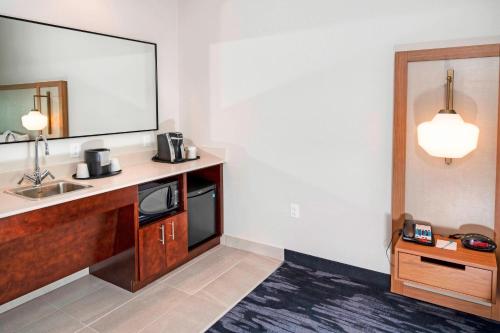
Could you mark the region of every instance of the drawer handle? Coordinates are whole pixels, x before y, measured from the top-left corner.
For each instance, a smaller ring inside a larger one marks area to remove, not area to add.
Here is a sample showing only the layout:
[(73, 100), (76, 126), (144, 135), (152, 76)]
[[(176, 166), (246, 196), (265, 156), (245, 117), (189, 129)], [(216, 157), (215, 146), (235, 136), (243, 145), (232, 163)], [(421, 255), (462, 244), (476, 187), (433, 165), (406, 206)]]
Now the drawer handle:
[(165, 245), (165, 228), (164, 224), (161, 224), (160, 227), (161, 234), (160, 243), (163, 245)]
[(446, 261), (436, 259), (432, 258), (424, 257), (422, 255), (421, 259), (421, 262), (423, 262), (447, 267), (461, 270), (465, 270), (465, 265), (463, 265)]

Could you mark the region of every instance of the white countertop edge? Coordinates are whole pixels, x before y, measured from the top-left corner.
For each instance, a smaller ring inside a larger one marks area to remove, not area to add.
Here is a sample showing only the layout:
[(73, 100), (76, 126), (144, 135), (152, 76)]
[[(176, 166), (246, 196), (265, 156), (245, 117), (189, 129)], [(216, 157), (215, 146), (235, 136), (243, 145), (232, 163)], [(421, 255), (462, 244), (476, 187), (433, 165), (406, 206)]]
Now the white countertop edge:
[[(101, 194), (151, 181), (174, 176), (184, 173), (202, 169), (224, 163), (225, 161), (214, 156), (210, 156), (212, 161), (205, 164), (200, 164), (203, 158), (209, 156), (205, 155), (198, 160), (181, 164), (163, 164), (167, 166), (180, 166), (178, 171), (171, 172), (167, 172), (153, 176), (123, 182), (118, 184), (114, 183), (108, 186), (104, 185), (94, 185), (92, 181), (100, 181), (113, 180), (112, 178), (126, 174), (127, 170), (125, 168), (120, 175), (92, 180), (78, 180), (71, 177), (64, 177), (56, 178), (56, 180), (64, 180), (84, 184), (92, 185), (91, 188), (84, 189), (73, 192), (39, 200), (31, 200), (19, 197), (5, 192), (8, 188), (0, 188), (0, 201), (10, 201), (13, 203), (22, 203), (25, 207), (9, 209), (3, 207), (4, 203), (0, 202), (0, 219), (32, 211), (60, 204)], [(139, 164), (128, 168), (131, 169), (151, 165), (151, 163), (158, 164), (160, 163), (150, 161), (143, 164)], [(192, 163), (196, 163), (191, 167), (186, 167)]]

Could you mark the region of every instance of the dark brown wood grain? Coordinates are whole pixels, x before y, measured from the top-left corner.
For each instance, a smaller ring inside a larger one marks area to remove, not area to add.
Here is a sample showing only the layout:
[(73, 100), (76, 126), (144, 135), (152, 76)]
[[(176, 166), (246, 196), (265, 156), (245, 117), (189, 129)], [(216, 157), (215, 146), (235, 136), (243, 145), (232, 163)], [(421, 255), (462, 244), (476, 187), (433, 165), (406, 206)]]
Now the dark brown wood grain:
[(137, 201), (137, 187), (132, 187), (94, 196), (6, 218), (0, 220), (0, 304), (4, 303), (115, 255), (133, 246), (133, 237), (131, 242), (120, 235), (121, 225), (133, 225), (134, 221), (127, 219), (119, 220), (119, 209), (132, 205)]
[(136, 246), (135, 248), (136, 241), (138, 213), (137, 202), (133, 203), (135, 204), (124, 207), (118, 209), (116, 225), (114, 230), (113, 243), (113, 249), (112, 256), (89, 267), (90, 273), (100, 278), (132, 292), (134, 281), (138, 279), (138, 272), (135, 254)]
[(188, 254), (188, 228), (187, 213), (185, 212), (166, 220), (167, 232), (167, 246), (166, 250), (167, 260), (167, 266), (170, 267), (176, 266), (176, 265), (185, 260)]
[[(217, 235), (188, 252), (187, 178), (187, 173), (176, 176), (180, 183), (182, 211), (148, 226), (139, 226), (138, 215), (138, 187), (134, 186), (81, 199), (5, 218), (0, 220), (0, 305), (80, 270), (89, 267), (90, 273), (96, 276), (130, 291), (136, 291), (163, 275), (219, 244), (223, 229), (223, 203), (222, 164), (194, 172), (197, 176), (213, 181), (217, 184)], [(160, 242), (162, 224), (165, 229), (165, 245)], [(172, 239), (172, 222), (174, 223), (175, 239)]]
[(167, 227), (165, 221), (164, 220), (148, 225), (139, 229), (139, 274), (140, 280), (144, 280), (161, 272), (166, 270), (166, 236), (164, 233)]
[(189, 251), (187, 257), (182, 261), (172, 266), (167, 266), (166, 270), (163, 271), (155, 275), (153, 275), (143, 280), (139, 280), (134, 283), (133, 291), (137, 291), (151, 283), (162, 276), (170, 272), (202, 254), (211, 249), (219, 245), (220, 243), (220, 237), (213, 237), (200, 245), (194, 249)]
[(137, 201), (137, 186), (109, 192), (52, 206), (45, 208), (5, 218), (0, 220), (0, 244), (37, 233), (43, 232), (61, 224), (68, 223), (84, 218), (87, 216), (101, 214), (105, 212), (132, 204)]
[(143, 281), (162, 272), (166, 272), (168, 268), (176, 266), (180, 263), (184, 262), (188, 254), (188, 238), (187, 213), (183, 212), (142, 227), (139, 230), (139, 254), (140, 280)]
[(187, 174), (185, 173), (181, 175), (180, 175), (178, 180), (179, 182), (180, 195), (181, 211), (187, 211), (188, 209), (187, 190)]

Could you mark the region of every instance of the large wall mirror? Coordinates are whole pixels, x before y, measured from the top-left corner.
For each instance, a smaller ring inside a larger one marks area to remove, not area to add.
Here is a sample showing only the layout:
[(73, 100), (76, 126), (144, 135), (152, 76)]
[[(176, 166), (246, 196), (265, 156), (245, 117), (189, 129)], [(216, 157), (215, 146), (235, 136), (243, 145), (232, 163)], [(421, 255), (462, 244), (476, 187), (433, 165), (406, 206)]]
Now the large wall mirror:
[(156, 54), (156, 44), (55, 26), (8, 17), (0, 16), (0, 144), (32, 140), (36, 134), (23, 127), (21, 117), (33, 109), (38, 110), (48, 118), (48, 123), (42, 133), (51, 139), (156, 130), (158, 126)]

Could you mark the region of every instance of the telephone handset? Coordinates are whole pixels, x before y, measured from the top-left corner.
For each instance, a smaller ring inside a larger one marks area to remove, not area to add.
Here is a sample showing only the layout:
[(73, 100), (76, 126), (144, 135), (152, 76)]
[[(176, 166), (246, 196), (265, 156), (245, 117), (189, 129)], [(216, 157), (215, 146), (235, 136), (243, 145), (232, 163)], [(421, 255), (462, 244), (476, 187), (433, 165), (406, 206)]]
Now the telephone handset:
[(415, 242), (419, 244), (425, 245), (434, 246), (434, 238), (431, 225), (428, 223), (419, 221), (411, 220), (405, 220), (403, 228), (402, 236), (403, 240), (408, 241)]

